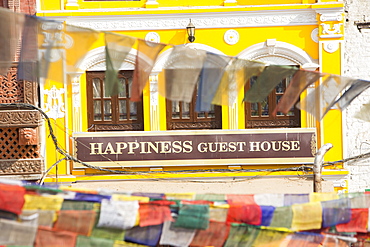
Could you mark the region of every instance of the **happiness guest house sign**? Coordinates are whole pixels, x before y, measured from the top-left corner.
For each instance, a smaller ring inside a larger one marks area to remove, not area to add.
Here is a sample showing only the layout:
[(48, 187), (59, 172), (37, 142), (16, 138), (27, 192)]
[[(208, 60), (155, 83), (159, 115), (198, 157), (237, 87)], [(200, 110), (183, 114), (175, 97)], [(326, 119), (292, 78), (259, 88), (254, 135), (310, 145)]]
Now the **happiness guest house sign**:
[[(104, 167), (168, 166), (177, 165), (217, 165), (240, 164), (244, 165), (263, 164), (296, 164), (313, 163), (316, 147), (316, 140), (315, 129), (298, 129), (252, 130), (234, 130), (180, 131), (146, 132), (114, 132), (74, 133), (75, 149), (76, 158), (89, 164)], [(83, 167), (79, 163), (74, 167)]]

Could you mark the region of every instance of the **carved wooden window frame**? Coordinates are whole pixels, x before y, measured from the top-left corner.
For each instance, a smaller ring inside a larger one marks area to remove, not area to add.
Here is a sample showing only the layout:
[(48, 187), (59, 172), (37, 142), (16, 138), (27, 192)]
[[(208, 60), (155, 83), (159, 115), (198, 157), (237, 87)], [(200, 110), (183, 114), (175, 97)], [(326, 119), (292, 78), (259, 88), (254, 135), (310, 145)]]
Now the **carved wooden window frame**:
[[(288, 114), (284, 115), (283, 113), (279, 112), (274, 117), (272, 114), (277, 105), (278, 102), (284, 93), (292, 77), (288, 77), (283, 79), (280, 83), (267, 97), (265, 102), (268, 106), (267, 114), (263, 116), (263, 106), (264, 102), (254, 103), (245, 102), (244, 106), (245, 114), (245, 123), (247, 129), (252, 128), (301, 128), (301, 113), (299, 109), (294, 106)], [(252, 81), (257, 78), (251, 78), (246, 84), (245, 91), (249, 90)], [(258, 115), (252, 115), (252, 106), (257, 106)], [(281, 85), (282, 90), (277, 91), (280, 85)]]
[[(125, 91), (124, 95), (104, 96), (104, 87), (105, 71), (86, 71), (87, 91), (88, 127), (89, 126), (88, 130), (92, 132), (97, 131), (141, 131), (144, 129), (143, 118), (143, 108), (142, 101), (138, 102), (134, 102), (130, 101), (130, 89), (129, 80), (132, 80), (133, 76), (133, 71), (120, 71), (118, 78), (125, 80)], [(94, 114), (94, 102), (101, 102), (101, 109), (102, 119), (100, 120), (95, 119)], [(101, 94), (100, 97), (95, 97), (93, 92), (94, 88), (93, 83), (94, 78), (100, 80), (100, 90)], [(111, 119), (104, 119), (104, 108), (103, 106), (104, 102), (110, 102), (111, 110)], [(123, 102), (126, 106), (126, 114), (127, 119), (120, 119), (119, 102)], [(132, 105), (136, 105), (136, 120), (130, 116)]]
[[(187, 103), (183, 102), (173, 102), (170, 100), (166, 99), (167, 119), (167, 130), (188, 130), (211, 129), (221, 129), (222, 125), (221, 110), (221, 106), (212, 105), (213, 111), (207, 112), (196, 112), (195, 110), (197, 94), (197, 90), (195, 90), (192, 98), (191, 102)], [(178, 104), (179, 110), (178, 117), (174, 117), (175, 115), (172, 110), (173, 104), (174, 103)], [(185, 115), (183, 111), (185, 104), (188, 104), (189, 113), (189, 117), (184, 117)]]

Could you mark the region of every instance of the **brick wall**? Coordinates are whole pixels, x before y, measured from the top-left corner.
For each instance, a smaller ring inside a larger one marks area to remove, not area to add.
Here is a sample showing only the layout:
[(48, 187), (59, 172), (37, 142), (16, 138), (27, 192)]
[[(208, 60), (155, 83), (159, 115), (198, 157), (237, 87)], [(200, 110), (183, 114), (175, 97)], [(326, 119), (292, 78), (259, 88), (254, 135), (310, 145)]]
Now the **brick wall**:
[[(365, 79), (370, 81), (370, 30), (365, 30), (359, 31), (355, 22), (370, 22), (370, 0), (347, 0), (345, 3), (346, 21), (345, 32), (345, 52), (343, 64), (343, 75), (355, 78)], [(346, 157), (350, 157), (365, 153), (370, 152), (370, 122), (365, 122), (354, 117), (354, 114), (360, 109), (363, 104), (369, 103), (370, 99), (370, 89), (364, 92), (349, 105), (345, 112), (344, 134), (345, 140)], [(346, 166), (350, 172), (348, 183), (349, 192), (362, 191), (370, 187), (370, 159), (357, 161), (347, 163)]]
[(36, 0), (0, 0), (0, 7), (3, 7), (8, 8), (16, 12), (25, 13), (25, 14), (34, 15), (36, 12)]
[(20, 8), (19, 8), (21, 13), (23, 13), (33, 15), (36, 13), (36, 0), (20, 0), (21, 4), (20, 3)]

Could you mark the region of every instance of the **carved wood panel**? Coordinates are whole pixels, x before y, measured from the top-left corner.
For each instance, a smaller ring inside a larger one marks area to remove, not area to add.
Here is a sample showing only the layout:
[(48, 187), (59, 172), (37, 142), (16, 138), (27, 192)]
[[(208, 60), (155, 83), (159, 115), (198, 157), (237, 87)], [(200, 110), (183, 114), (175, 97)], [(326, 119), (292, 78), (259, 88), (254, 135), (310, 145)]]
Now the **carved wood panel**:
[(7, 75), (0, 75), (0, 103), (13, 103), (24, 102), (24, 85), (22, 81), (18, 81), (17, 78), (17, 72), (16, 68), (12, 68), (8, 71)]
[(186, 130), (195, 129), (193, 130), (200, 129), (217, 129), (221, 128), (221, 125), (219, 121), (210, 121), (208, 122), (173, 122), (169, 123), (169, 129), (174, 130)]
[(0, 128), (0, 160), (7, 159), (35, 159), (40, 158), (40, 145), (20, 145), (19, 140), (19, 128)]
[(7, 110), (4, 110), (0, 111), (0, 128), (3, 127), (10, 127), (8, 126), (17, 127), (36, 127), (41, 125), (42, 121), (42, 119), (40, 113), (36, 110), (13, 110), (11, 111)]
[(96, 124), (98, 125), (94, 125), (88, 130), (101, 131), (128, 131), (132, 130), (135, 131), (142, 131), (143, 129), (143, 124), (105, 124), (107, 125), (101, 124)]
[(289, 128), (300, 127), (300, 121), (298, 120), (290, 119), (286, 119), (284, 120), (249, 120), (247, 123), (247, 128)]
[(0, 103), (26, 103), (30, 104), (37, 105), (38, 101), (37, 82), (33, 82), (21, 80), (17, 80), (17, 68), (14, 67), (9, 69), (8, 73), (5, 75), (0, 75)]
[(31, 160), (0, 160), (0, 175), (18, 175), (23, 174), (21, 175), (30, 174), (41, 174), (44, 170), (44, 164), (42, 159), (33, 159)]

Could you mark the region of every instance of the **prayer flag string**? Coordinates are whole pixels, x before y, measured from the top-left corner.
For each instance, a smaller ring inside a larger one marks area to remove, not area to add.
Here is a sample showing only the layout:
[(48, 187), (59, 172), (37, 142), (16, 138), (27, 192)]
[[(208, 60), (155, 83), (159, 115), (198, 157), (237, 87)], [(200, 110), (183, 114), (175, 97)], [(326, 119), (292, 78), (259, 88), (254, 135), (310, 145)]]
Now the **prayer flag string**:
[[(51, 189), (45, 186), (33, 186), (7, 183), (3, 179), (0, 183), (0, 193), (3, 199), (3, 206), (0, 213), (0, 229), (4, 232), (0, 236), (0, 245), (45, 246), (155, 246), (160, 245), (183, 246), (255, 246), (259, 247), (274, 246), (347, 246), (353, 242), (362, 242), (369, 238), (369, 195), (365, 193), (353, 193), (341, 194), (331, 193), (287, 194), (241, 194), (237, 195), (213, 194), (199, 194), (193, 193), (186, 196), (162, 193), (159, 199), (156, 193), (144, 193), (108, 191), (89, 190), (82, 193), (80, 189), (59, 187)], [(6, 205), (10, 202), (14, 203), (15, 208)]]
[[(158, 83), (158, 92), (167, 99), (178, 101), (190, 102), (195, 90), (199, 91), (195, 111), (210, 111), (210, 104), (221, 105), (230, 105), (235, 103), (240, 91), (248, 83), (252, 83), (250, 89), (245, 91), (244, 101), (254, 103), (263, 101), (275, 88), (281, 81), (287, 78), (291, 81), (272, 115), (287, 113), (300, 97), (301, 93), (311, 85), (319, 82), (317, 86), (306, 95), (301, 97), (297, 107), (311, 114), (318, 120), (322, 119), (331, 108), (343, 110), (370, 85), (369, 81), (343, 77), (344, 76), (309, 71), (292, 66), (280, 65), (271, 65), (260, 62), (211, 53), (184, 45), (176, 45), (156, 43), (120, 34), (98, 31), (86, 28), (69, 25), (65, 23), (23, 14), (15, 13), (4, 8), (0, 8), (0, 21), (2, 29), (0, 36), (0, 74), (5, 74), (12, 64), (17, 51), (16, 44), (21, 43), (18, 65), (18, 78), (31, 81), (49, 80), (49, 81), (65, 83), (65, 74), (82, 73), (87, 69), (81, 65), (84, 58), (94, 45), (104, 43), (105, 53), (106, 75), (104, 83), (104, 96), (119, 94), (123, 90), (118, 78), (118, 71), (125, 60), (130, 53), (135, 53), (135, 61), (134, 78), (131, 88), (130, 101), (140, 101), (143, 90), (147, 84), (158, 57), (165, 51), (170, 50), (160, 74), (161, 79)], [(356, 116), (367, 121), (364, 112), (369, 107), (365, 106)]]

